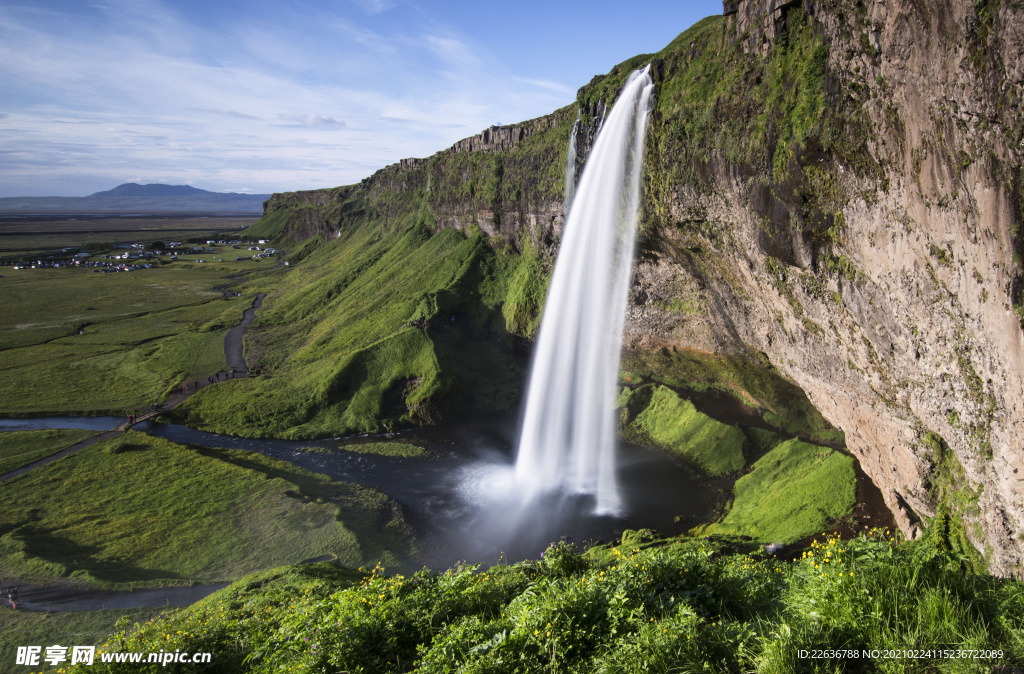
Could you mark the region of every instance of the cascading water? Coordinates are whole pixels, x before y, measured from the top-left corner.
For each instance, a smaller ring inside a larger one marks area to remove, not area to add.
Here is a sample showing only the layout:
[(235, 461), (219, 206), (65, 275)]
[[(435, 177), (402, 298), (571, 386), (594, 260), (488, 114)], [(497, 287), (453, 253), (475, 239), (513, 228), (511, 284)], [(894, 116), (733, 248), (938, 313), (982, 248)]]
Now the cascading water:
[(571, 133), (566, 165), (565, 178), (564, 213), (567, 215), (572, 203), (575, 193), (576, 164), (577, 154), (577, 133), (581, 118), (579, 113), (573, 125)]
[(639, 203), (639, 188), (645, 132), (654, 85), (648, 67), (632, 73), (603, 124), (582, 174), (566, 222), (544, 312), (533, 363), (515, 469), (516, 482), (528, 501), (540, 495), (562, 492), (593, 495), (596, 514), (617, 514), (622, 509), (614, 463), (615, 435), (614, 402)]

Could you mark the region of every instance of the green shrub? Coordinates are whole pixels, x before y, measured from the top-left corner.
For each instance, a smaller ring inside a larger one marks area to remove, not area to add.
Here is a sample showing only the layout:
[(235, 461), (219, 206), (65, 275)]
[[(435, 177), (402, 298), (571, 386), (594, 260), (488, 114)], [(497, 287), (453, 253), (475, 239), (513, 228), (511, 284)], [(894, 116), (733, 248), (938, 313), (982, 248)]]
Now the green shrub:
[[(1002, 650), (1001, 657), (980, 656), (968, 663), (955, 659), (931, 658), (886, 660), (892, 671), (962, 671), (965, 664), (978, 669), (1024, 664), (1024, 581), (997, 578), (962, 567), (956, 559), (920, 541), (900, 543), (882, 531), (851, 540), (820, 538), (789, 562), (769, 556), (755, 548), (737, 548), (702, 539), (663, 539), (646, 548), (615, 547), (606, 562), (573, 567), (572, 573), (547, 573), (545, 563), (529, 561), (486, 569), (460, 565), (438, 574), (425, 570), (410, 577), (384, 574), (380, 568), (356, 572), (326, 564), (286, 568), (249, 577), (194, 605), (112, 636), (106, 650), (212, 651), (218, 671), (263, 673), (289, 671), (373, 673), (530, 672), (590, 672), (804, 671), (809, 661), (798, 656), (801, 649), (944, 649), (970, 648)], [(95, 664), (71, 672), (184, 672), (186, 667)], [(864, 659), (827, 658), (811, 663), (819, 671), (862, 671)], [(575, 559), (577, 552), (556, 544), (544, 558)]]

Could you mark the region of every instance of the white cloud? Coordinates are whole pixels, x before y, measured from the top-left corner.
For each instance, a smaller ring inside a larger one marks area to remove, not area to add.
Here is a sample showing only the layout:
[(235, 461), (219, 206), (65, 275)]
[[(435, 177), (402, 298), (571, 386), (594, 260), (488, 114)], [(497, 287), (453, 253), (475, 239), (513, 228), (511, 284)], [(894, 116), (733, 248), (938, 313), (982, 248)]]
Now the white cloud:
[(317, 115), (285, 113), (280, 113), (276, 116), (278, 120), (289, 122), (296, 126), (317, 127), (345, 128), (346, 125), (344, 121), (339, 121), (329, 116)]
[(576, 95), (574, 90), (558, 82), (550, 80), (534, 79), (519, 77), (512, 77), (513, 81), (520, 82), (535, 87), (558, 93)]
[(367, 14), (377, 14), (388, 10), (394, 7), (396, 3), (395, 0), (354, 0), (355, 4), (362, 8)]
[(431, 50), (445, 62), (460, 69), (474, 67), (480, 64), (480, 59), (466, 43), (452, 36), (426, 35), (423, 40)]
[(241, 119), (247, 119), (258, 120), (262, 118), (244, 113), (233, 110), (229, 110), (206, 108), (189, 108), (194, 111)]
[(358, 181), (376, 169), (404, 157), (429, 155), (500, 120), (513, 121), (532, 117), (568, 103), (567, 90), (553, 82), (512, 77), (483, 46), (443, 25), (424, 25), (418, 18), (385, 35), (331, 13), (315, 11), (274, 25), (277, 41), (263, 40), (269, 29), (264, 25), (193, 26), (154, 0), (128, 12), (126, 0), (81, 16), (0, 6), (0, 89), (6, 93), (0, 127), (0, 196), (24, 194), (26, 186), (51, 174), (50, 183), (65, 191), (77, 181), (95, 192), (97, 176), (118, 184), (129, 174), (142, 180), (197, 184), (216, 191), (244, 184), (259, 192), (330, 186)]

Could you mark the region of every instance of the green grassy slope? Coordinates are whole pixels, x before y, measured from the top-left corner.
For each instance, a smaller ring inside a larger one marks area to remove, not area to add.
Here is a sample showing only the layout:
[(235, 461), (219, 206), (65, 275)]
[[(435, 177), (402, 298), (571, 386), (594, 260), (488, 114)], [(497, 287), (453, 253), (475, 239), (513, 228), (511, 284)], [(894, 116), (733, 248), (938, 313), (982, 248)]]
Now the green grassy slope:
[(718, 476), (737, 472), (745, 466), (744, 449), (746, 435), (739, 427), (719, 422), (698, 411), (692, 402), (679, 397), (676, 393), (664, 386), (646, 385), (634, 391), (625, 391), (618, 401), (624, 412), (623, 434), (635, 442), (657, 446), (665, 449), (696, 466), (709, 475)]
[(247, 339), (248, 356), (262, 376), (204, 389), (179, 411), (179, 418), (206, 428), (240, 434), (303, 437), (373, 430), (394, 424), (437, 423), (454, 417), (460, 409), (488, 412), (511, 410), (522, 386), (523, 363), (518, 342), (536, 328), (544, 281), (536, 254), (495, 251), (480, 234), (468, 236), (448, 228), (433, 233), (424, 221), (393, 232), (382, 232), (378, 219), (365, 219), (337, 239), (321, 242), (292, 270), (275, 282)]
[(734, 487), (734, 501), (723, 520), (702, 529), (706, 533), (747, 536), (762, 542), (790, 543), (821, 531), (837, 520), (850, 514), (856, 502), (856, 487), (853, 457), (831, 449), (813, 445), (794, 439), (782, 443), (763, 456), (752, 466), (752, 470), (738, 479)]
[(136, 432), (129, 432), (7, 482), (0, 494), (0, 568), (6, 578), (71, 578), (98, 585), (161, 584), (234, 579), (253, 571), (331, 553), (350, 566), (381, 559), (398, 564), (410, 551), (411, 533), (396, 505), (375, 490), (332, 481), (282, 462), (246, 452), (187, 447)]

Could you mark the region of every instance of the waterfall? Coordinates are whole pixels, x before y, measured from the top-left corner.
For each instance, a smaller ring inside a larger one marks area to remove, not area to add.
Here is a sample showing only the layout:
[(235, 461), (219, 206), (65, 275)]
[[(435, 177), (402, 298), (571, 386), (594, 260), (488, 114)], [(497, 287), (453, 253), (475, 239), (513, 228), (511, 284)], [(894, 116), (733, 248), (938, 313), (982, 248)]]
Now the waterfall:
[(605, 101), (601, 101), (602, 107), (601, 118), (598, 124), (597, 129), (595, 135), (599, 135), (602, 129), (605, 122), (608, 110), (607, 108), (607, 104)]
[(577, 133), (581, 118), (579, 112), (571, 132), (566, 165), (565, 180), (564, 214), (567, 215), (572, 203), (575, 191), (577, 148)]
[(621, 509), (614, 461), (615, 439), (614, 402), (639, 203), (640, 174), (647, 121), (654, 86), (648, 66), (632, 73), (603, 124), (584, 168), (567, 219), (545, 307), (531, 371), (515, 469), (516, 480), (528, 500), (545, 493), (577, 493), (593, 495), (597, 514), (617, 514)]

